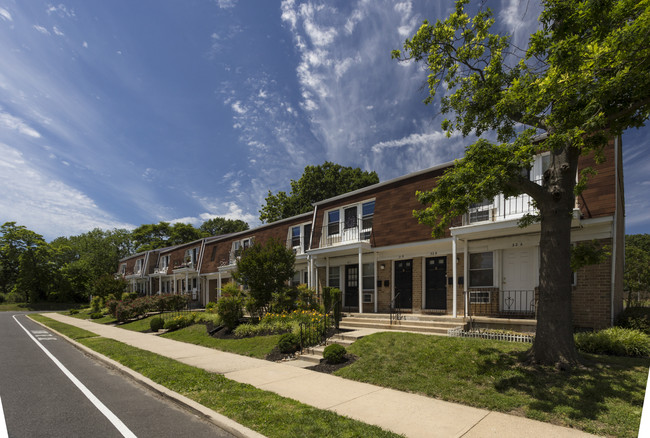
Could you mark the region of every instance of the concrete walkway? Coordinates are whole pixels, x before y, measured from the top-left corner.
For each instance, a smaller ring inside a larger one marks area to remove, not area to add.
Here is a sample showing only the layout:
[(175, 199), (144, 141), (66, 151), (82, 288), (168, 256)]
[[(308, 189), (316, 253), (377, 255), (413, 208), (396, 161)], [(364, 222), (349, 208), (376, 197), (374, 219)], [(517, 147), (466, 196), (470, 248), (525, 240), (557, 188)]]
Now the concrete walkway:
[(533, 437), (588, 437), (593, 435), (578, 431), (528, 419), (447, 402), (427, 397), (354, 381), (289, 365), (252, 358), (145, 334), (83, 320), (55, 313), (46, 315), (58, 321), (82, 328), (103, 337), (113, 339), (135, 347), (174, 359), (185, 364), (221, 374), (231, 380), (252, 385), (321, 409), (325, 409), (410, 437)]

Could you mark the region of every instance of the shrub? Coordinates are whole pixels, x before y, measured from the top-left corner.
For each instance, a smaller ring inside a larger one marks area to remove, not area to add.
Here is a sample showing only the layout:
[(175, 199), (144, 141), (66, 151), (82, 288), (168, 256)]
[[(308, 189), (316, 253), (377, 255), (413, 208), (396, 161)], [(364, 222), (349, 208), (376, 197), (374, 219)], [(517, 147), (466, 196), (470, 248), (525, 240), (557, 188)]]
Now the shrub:
[(208, 313), (216, 313), (216, 309), (217, 305), (216, 303), (211, 301), (212, 302), (208, 302), (205, 307), (205, 312)]
[(150, 327), (151, 331), (156, 332), (157, 332), (164, 327), (164, 321), (161, 317), (157, 316), (159, 317), (155, 317), (150, 320)]
[(299, 337), (292, 333), (286, 333), (279, 338), (278, 344), (278, 348), (280, 352), (286, 354), (290, 354), (296, 352), (299, 348)]
[(99, 319), (103, 317), (103, 313), (101, 312), (93, 312), (95, 313), (91, 313), (90, 316), (91, 319)]
[(138, 293), (136, 292), (123, 292), (121, 296), (121, 301), (129, 301), (134, 299), (138, 297)]
[(168, 319), (164, 323), (164, 328), (170, 331), (177, 330), (188, 326), (194, 323), (194, 313), (189, 313), (185, 315), (181, 315)]
[(345, 361), (345, 356), (347, 352), (345, 348), (341, 345), (337, 344), (332, 344), (327, 346), (324, 350), (323, 355), (326, 361), (331, 364), (337, 364), (341, 363)]
[(243, 310), (242, 299), (237, 296), (223, 296), (217, 303), (217, 313), (221, 321), (229, 330), (233, 330), (239, 323), (240, 318), (243, 316)]
[(68, 315), (74, 315), (79, 313), (79, 310), (77, 309), (70, 309), (68, 313), (70, 314)]
[(627, 307), (618, 317), (616, 323), (617, 326), (624, 328), (633, 329), (641, 331), (650, 336), (650, 307)]
[(100, 296), (95, 296), (91, 301), (91, 307), (92, 313), (96, 313), (101, 311), (105, 304), (104, 303), (104, 299)]
[(612, 327), (598, 332), (584, 333), (579, 333), (575, 335), (576, 348), (581, 351), (587, 353), (613, 355), (619, 356), (642, 357), (650, 356), (650, 336), (638, 330), (627, 329), (619, 327)]

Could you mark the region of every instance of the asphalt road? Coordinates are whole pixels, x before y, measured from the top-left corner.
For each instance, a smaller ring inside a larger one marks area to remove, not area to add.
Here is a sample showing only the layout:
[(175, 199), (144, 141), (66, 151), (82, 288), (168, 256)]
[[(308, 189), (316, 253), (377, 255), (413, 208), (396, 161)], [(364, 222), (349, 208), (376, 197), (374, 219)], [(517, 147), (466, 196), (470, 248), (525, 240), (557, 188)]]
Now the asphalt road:
[(0, 438), (39, 437), (157, 437), (231, 437), (232, 435), (116, 372), (83, 353), (72, 345), (32, 321), (23, 314), (11, 312), (0, 312)]

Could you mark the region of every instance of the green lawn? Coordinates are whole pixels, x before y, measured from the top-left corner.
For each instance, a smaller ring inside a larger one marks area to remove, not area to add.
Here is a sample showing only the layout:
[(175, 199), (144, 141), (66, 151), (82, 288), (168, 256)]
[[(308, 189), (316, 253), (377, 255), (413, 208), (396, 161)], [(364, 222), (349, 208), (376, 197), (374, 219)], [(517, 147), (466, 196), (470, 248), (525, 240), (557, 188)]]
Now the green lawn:
[(336, 372), (342, 377), (487, 409), (524, 416), (542, 421), (581, 429), (590, 433), (623, 437), (637, 437), (650, 360), (601, 356), (583, 356), (589, 365), (571, 372), (561, 372), (551, 368), (535, 368), (518, 365), (529, 345), (499, 341), (440, 337), (405, 333), (379, 333), (359, 340), (347, 349), (359, 357), (355, 363)]
[(80, 330), (68, 325), (59, 323), (41, 315), (32, 315), (33, 318), (76, 340), (90, 348), (115, 360), (160, 384), (269, 437), (357, 437), (397, 437), (397, 435), (329, 411), (318, 409), (255, 387), (229, 380), (221, 375), (209, 372), (142, 350)]
[[(70, 314), (69, 311), (61, 312), (62, 314), (76, 318), (81, 319), (91, 319), (90, 314), (93, 313), (90, 307), (79, 309), (79, 313)], [(91, 320), (99, 324), (109, 324), (114, 323), (117, 321), (113, 316), (107, 315), (100, 318)]]
[(176, 331), (167, 333), (161, 336), (171, 339), (204, 346), (242, 355), (259, 358), (263, 358), (277, 345), (280, 335), (262, 336), (248, 338), (234, 339), (219, 339), (211, 337), (207, 332), (204, 324), (196, 324)]

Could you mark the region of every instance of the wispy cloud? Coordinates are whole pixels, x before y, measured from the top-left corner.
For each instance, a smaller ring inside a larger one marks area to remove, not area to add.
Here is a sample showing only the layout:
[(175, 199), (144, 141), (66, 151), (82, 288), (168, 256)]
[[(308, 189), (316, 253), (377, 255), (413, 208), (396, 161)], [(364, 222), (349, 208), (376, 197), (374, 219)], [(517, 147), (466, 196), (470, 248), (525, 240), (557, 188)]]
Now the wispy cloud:
[(11, 130), (16, 131), (21, 134), (34, 138), (40, 138), (41, 134), (33, 128), (31, 127), (21, 119), (3, 111), (0, 106), (0, 126)]
[(58, 236), (82, 233), (97, 227), (105, 229), (120, 228), (132, 228), (132, 225), (121, 222), (97, 206), (95, 202), (82, 192), (44, 173), (41, 168), (37, 168), (27, 161), (22, 153), (6, 144), (0, 143), (0, 185), (5, 188), (0, 199), (0, 209), (3, 219), (14, 221), (38, 232), (50, 239)]
[(6, 21), (13, 21), (12, 17), (9, 11), (3, 8), (0, 8), (0, 18), (1, 18)]

